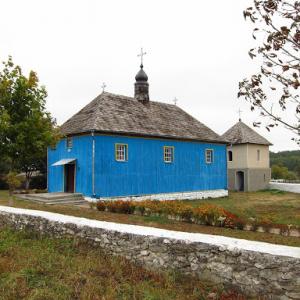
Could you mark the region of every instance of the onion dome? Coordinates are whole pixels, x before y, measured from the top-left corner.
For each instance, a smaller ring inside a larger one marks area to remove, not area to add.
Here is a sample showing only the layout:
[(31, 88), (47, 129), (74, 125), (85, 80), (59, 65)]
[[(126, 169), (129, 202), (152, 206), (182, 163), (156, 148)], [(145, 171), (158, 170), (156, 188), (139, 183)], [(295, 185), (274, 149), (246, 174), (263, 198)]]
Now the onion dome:
[(141, 68), (137, 74), (136, 73), (135, 79), (137, 82), (141, 82), (142, 81), (146, 82), (148, 81), (148, 77), (144, 70), (143, 69), (143, 64), (141, 64), (140, 67)]

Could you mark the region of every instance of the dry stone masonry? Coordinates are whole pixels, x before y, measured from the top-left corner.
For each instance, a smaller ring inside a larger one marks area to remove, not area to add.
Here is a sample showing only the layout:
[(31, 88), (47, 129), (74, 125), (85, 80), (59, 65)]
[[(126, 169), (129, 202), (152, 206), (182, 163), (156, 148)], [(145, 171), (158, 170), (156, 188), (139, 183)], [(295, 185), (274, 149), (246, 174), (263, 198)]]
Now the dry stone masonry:
[(94, 245), (102, 248), (110, 254), (123, 256), (133, 262), (142, 264), (152, 269), (162, 270), (167, 269), (175, 269), (183, 273), (233, 286), (250, 296), (266, 296), (266, 299), (300, 299), (300, 249), (295, 247), (282, 246), (210, 235), (172, 231), (140, 226), (105, 222), (45, 212), (0, 206), (0, 227), (11, 226), (17, 230), (28, 229), (53, 237), (69, 236), (83, 239)]

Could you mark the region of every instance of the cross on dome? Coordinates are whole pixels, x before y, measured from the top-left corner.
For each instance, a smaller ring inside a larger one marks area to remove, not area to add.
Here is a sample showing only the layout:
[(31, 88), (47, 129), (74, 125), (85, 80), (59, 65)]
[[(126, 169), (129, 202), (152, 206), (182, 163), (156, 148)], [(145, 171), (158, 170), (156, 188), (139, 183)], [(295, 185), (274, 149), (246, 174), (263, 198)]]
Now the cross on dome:
[(143, 59), (144, 55), (148, 54), (142, 50), (144, 49), (142, 47), (141, 50), (140, 54), (136, 55), (139, 57), (141, 57), (141, 69), (143, 66)]

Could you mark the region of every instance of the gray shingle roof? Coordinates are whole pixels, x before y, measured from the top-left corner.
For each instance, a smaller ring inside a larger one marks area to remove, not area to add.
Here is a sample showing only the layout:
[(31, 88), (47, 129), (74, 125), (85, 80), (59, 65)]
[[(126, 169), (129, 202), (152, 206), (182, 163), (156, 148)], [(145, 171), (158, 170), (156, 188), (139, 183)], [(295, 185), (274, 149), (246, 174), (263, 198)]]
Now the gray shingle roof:
[(238, 122), (223, 134), (221, 137), (229, 142), (233, 144), (244, 144), (248, 143), (252, 144), (271, 145), (272, 145), (269, 141), (260, 135), (240, 120), (239, 122)]
[(145, 104), (141, 103), (133, 98), (104, 92), (97, 97), (62, 125), (61, 130), (64, 135), (72, 135), (90, 132), (94, 130), (95, 132), (147, 136), (194, 140), (223, 143), (224, 141), (219, 135), (175, 105), (168, 104), (152, 101)]

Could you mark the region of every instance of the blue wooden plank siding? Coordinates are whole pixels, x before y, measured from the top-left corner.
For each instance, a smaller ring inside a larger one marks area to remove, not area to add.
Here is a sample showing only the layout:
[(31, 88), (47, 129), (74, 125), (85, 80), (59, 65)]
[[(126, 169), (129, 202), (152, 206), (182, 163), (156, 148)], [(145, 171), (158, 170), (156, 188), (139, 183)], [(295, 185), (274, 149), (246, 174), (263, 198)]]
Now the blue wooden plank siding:
[[(117, 136), (95, 135), (95, 197), (108, 197), (134, 195), (139, 195), (204, 190), (227, 189), (227, 170), (226, 145), (157, 139)], [(80, 192), (87, 196), (92, 196), (92, 136), (73, 137), (73, 149), (68, 153), (66, 146), (66, 141), (62, 140), (58, 145), (56, 150), (48, 150), (48, 157), (49, 174), (48, 179), (49, 192), (63, 191), (63, 167), (51, 167), (53, 163), (64, 158), (76, 158), (76, 192)], [(124, 162), (117, 161), (115, 155), (115, 147), (117, 143), (128, 145), (128, 159)], [(174, 161), (170, 163), (164, 163), (164, 146), (174, 146)], [(213, 163), (207, 164), (205, 158), (205, 149), (213, 149)]]
[(75, 183), (75, 192), (79, 192), (85, 195), (92, 195), (92, 146), (91, 148), (92, 140), (92, 136), (79, 136), (77, 137), (73, 137), (73, 145), (71, 149), (67, 149), (66, 139), (61, 140), (57, 145), (56, 149), (52, 150), (48, 147), (48, 192), (60, 192), (64, 191), (64, 166), (52, 166), (52, 164), (62, 159), (69, 158), (76, 158)]

